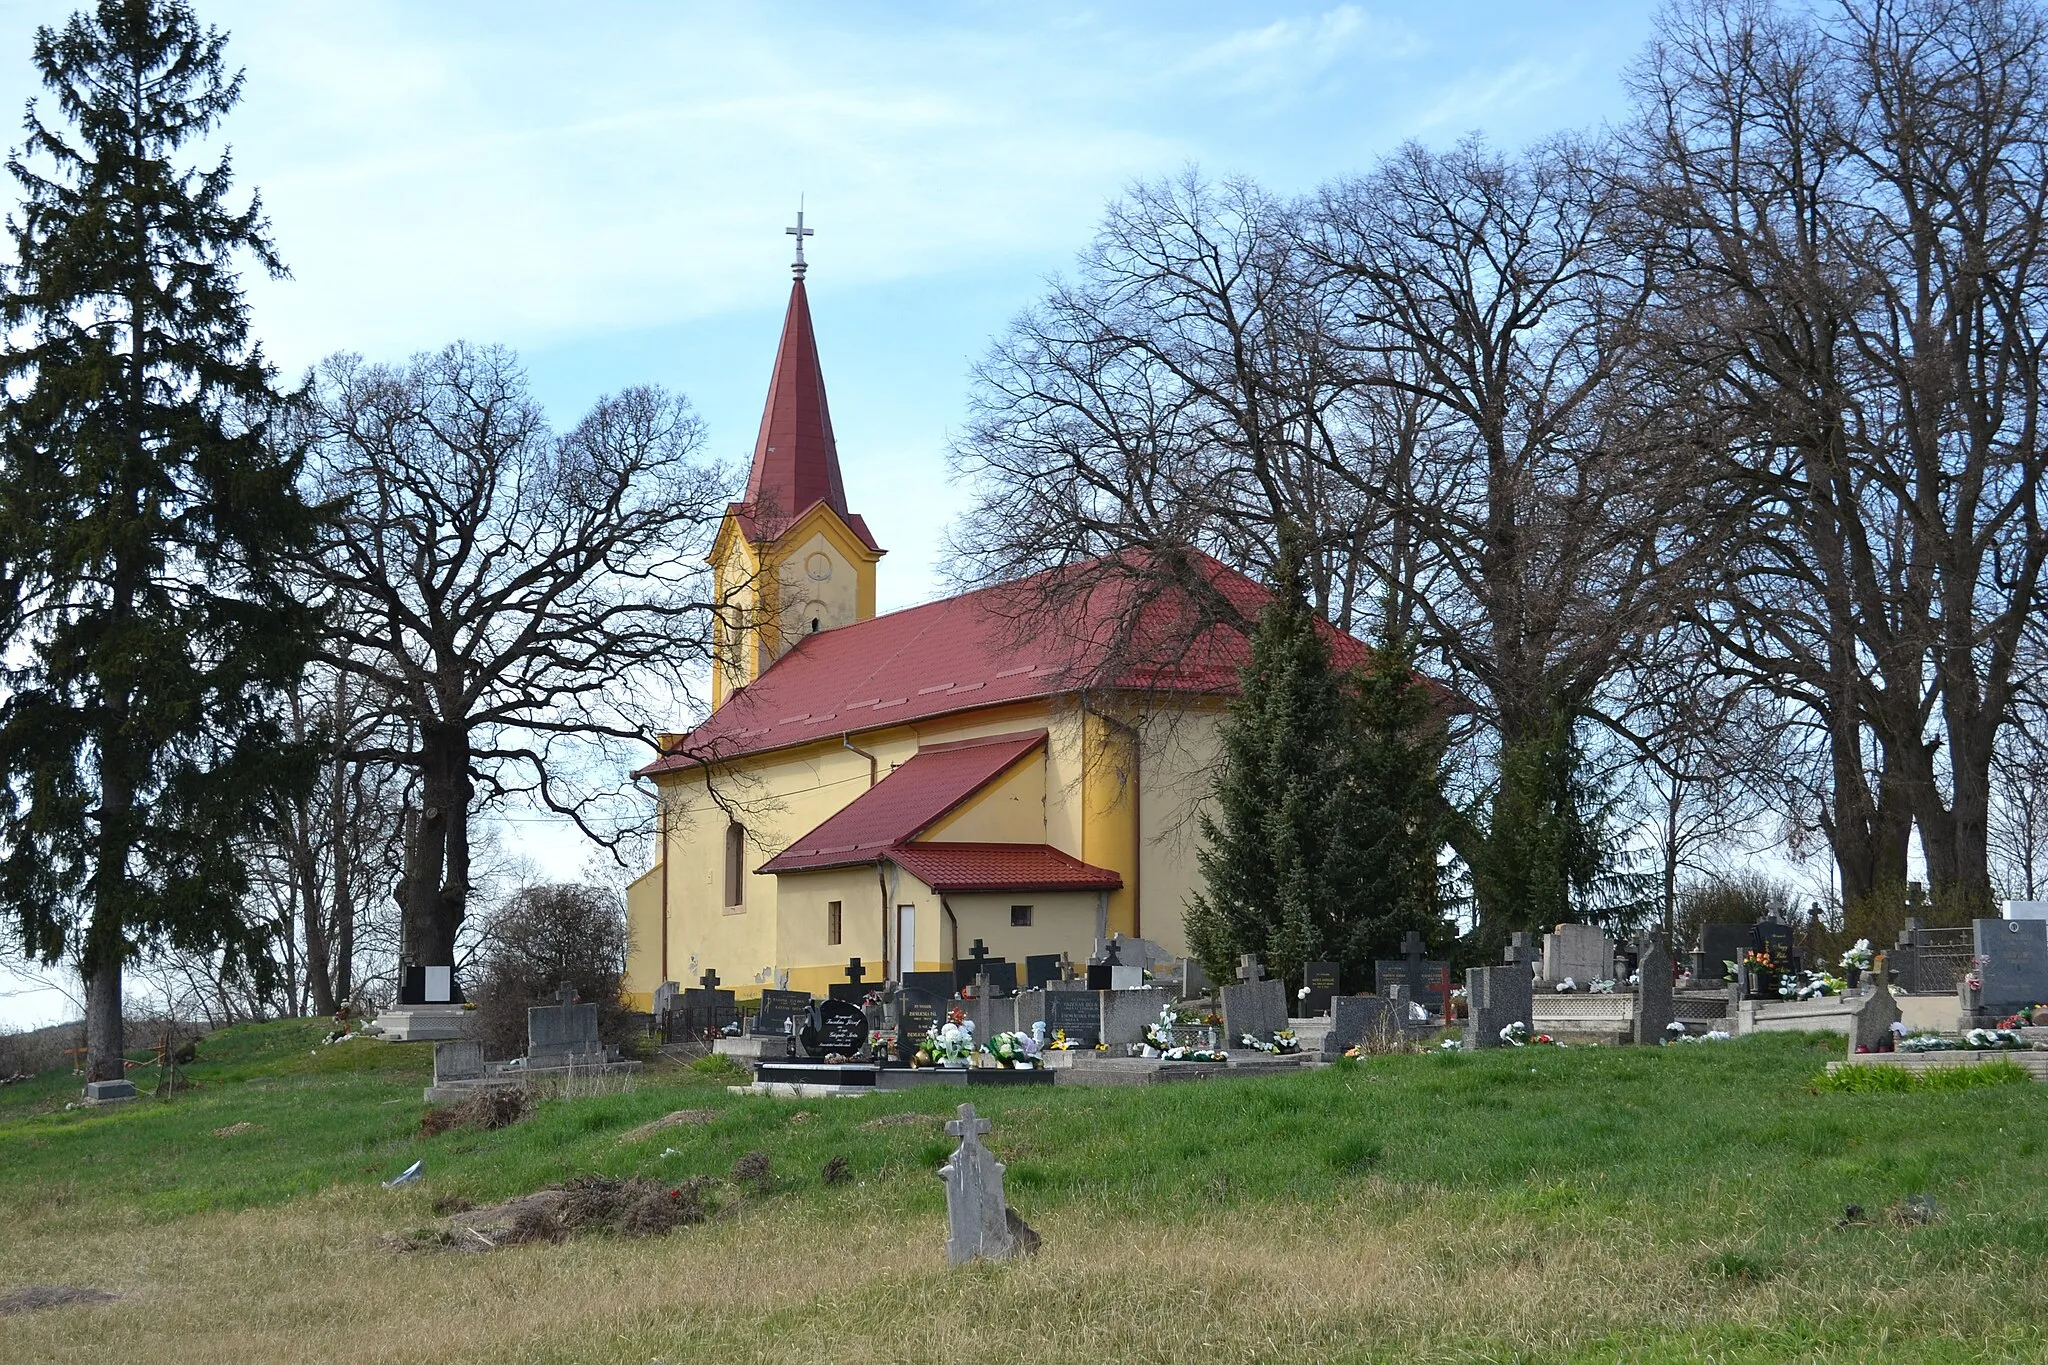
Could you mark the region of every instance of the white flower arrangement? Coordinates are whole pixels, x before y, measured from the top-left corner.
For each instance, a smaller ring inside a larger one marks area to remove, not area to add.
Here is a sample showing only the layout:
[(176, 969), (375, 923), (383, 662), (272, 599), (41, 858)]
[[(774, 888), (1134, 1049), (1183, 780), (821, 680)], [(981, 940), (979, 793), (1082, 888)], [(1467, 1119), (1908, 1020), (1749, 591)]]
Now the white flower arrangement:
[(1308, 997), (1310, 993), (1310, 987), (1305, 984), (1296, 991), (1297, 1000), (1305, 1001)]
[(1184, 1046), (1178, 1046), (1164, 1051), (1160, 1054), (1162, 1059), (1172, 1061), (1201, 1062), (1228, 1062), (1227, 1054), (1222, 1051)]
[(1039, 1041), (1031, 1034), (1020, 1032), (995, 1033), (981, 1049), (1001, 1066), (1013, 1069), (1036, 1069), (1042, 1065)]
[(1861, 938), (1842, 954), (1839, 963), (1840, 967), (1867, 970), (1872, 966), (1874, 955), (1868, 938)]
[(1589, 990), (1590, 994), (1613, 994), (1618, 983), (1613, 979), (1594, 980), (1590, 985)]
[(2028, 1046), (2016, 1030), (2002, 1028), (1973, 1028), (1964, 1035), (1965, 1046), (1971, 1050), (1990, 1050), (2023, 1049)]
[(1733, 1035), (1723, 1029), (1712, 1029), (1698, 1036), (1685, 1035), (1679, 1041), (1690, 1044), (1709, 1043), (1717, 1043), (1731, 1041)]
[(1555, 992), (1560, 993), (1571, 993), (1577, 991), (1577, 984), (1574, 978), (1566, 977), (1555, 985)]
[(1847, 982), (1826, 973), (1802, 971), (1797, 973), (1788, 973), (1781, 979), (1778, 992), (1781, 997), (1796, 1000), (1806, 1000), (1841, 995), (1847, 988)]
[(1666, 1025), (1664, 1030), (1667, 1042), (1687, 1039), (1688, 1031), (1686, 1025), (1681, 1021), (1673, 1020)]
[(974, 1021), (961, 1017), (961, 1011), (954, 1009), (952, 1018), (929, 1029), (921, 1049), (935, 1061), (961, 1061), (972, 1058), (976, 1051), (974, 1036)]
[(1530, 1038), (1530, 1029), (1525, 1022), (1515, 1021), (1499, 1030), (1499, 1037), (1504, 1044), (1513, 1047), (1521, 1047), (1526, 1045)]
[(1446, 1039), (1441, 1041), (1439, 1045), (1439, 1051), (1446, 1052), (1457, 1052), (1463, 1050), (1463, 1044), (1459, 1039)]
[(1269, 1040), (1261, 1040), (1249, 1033), (1241, 1035), (1240, 1043), (1243, 1048), (1278, 1055), (1298, 1053), (1301, 1046), (1292, 1030), (1282, 1029), (1274, 1032)]
[(1938, 1033), (1921, 1033), (1899, 1038), (1895, 1046), (1899, 1052), (1916, 1053), (1958, 1050), (1961, 1045), (1955, 1040), (1946, 1037)]

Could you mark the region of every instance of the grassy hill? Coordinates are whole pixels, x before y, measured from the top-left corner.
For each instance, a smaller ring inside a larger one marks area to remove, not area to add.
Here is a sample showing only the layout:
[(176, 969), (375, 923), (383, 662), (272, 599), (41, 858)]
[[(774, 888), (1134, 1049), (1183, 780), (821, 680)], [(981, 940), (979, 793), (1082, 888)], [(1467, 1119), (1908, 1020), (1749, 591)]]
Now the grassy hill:
[[(1815, 1081), (1839, 1040), (1769, 1036), (1716, 1046), (1392, 1056), (1293, 1076), (1154, 1088), (975, 1091), (1015, 1205), (1047, 1238), (1033, 1263), (952, 1273), (943, 1269), (942, 1123), (964, 1091), (792, 1103), (728, 1096), (720, 1079), (677, 1069), (645, 1077), (632, 1092), (547, 1101), (514, 1128), (418, 1136), (429, 1049), (373, 1042), (318, 1046), (321, 1025), (289, 1022), (231, 1028), (202, 1042), (190, 1092), (109, 1110), (63, 1110), (76, 1082), (60, 1076), (0, 1090), (0, 1284), (92, 1284), (123, 1295), (119, 1303), (0, 1319), (0, 1358), (666, 1361), (961, 1358), (970, 1340), (992, 1359), (1690, 1359), (2048, 1357), (2048, 1190), (2041, 1153), (2048, 1092), (2031, 1083), (1906, 1094), (1835, 1093)], [(436, 1199), (495, 1201), (589, 1172), (663, 1180), (723, 1176), (749, 1151), (769, 1156), (766, 1191), (732, 1192), (719, 1219), (648, 1241), (596, 1239), (470, 1255), (387, 1252), (380, 1235), (430, 1223)], [(679, 1108), (704, 1119), (622, 1143), (629, 1130)], [(386, 1192), (378, 1184), (417, 1158), (427, 1163), (422, 1185)], [(1900, 1220), (1912, 1196), (1932, 1198), (1932, 1222)], [(821, 1168), (844, 1156), (854, 1179), (827, 1184)]]

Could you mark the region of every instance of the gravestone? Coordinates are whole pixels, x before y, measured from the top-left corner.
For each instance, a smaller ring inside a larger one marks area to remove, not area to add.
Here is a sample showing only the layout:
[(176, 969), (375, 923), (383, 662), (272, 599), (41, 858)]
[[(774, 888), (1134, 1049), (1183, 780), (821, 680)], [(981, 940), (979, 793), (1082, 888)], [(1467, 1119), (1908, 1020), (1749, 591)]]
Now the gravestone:
[(865, 1051), (868, 1039), (867, 1019), (864, 1010), (853, 1002), (835, 998), (829, 998), (813, 1005), (807, 1025), (801, 1034), (801, 1041), (806, 1054), (814, 1059), (835, 1055), (851, 1060)]
[(410, 965), (401, 968), (399, 991), (399, 1006), (466, 1003), (451, 965)]
[(1977, 999), (1984, 1009), (2004, 1015), (2029, 1004), (2048, 1003), (2048, 921), (2012, 919), (1978, 919), (1973, 921), (1974, 948), (1981, 984)]
[(1178, 959), (1176, 982), (1179, 998), (1183, 1000), (1209, 995), (1213, 988), (1211, 983), (1200, 963), (1190, 958)]
[(133, 1082), (125, 1079), (86, 1082), (83, 1088), (83, 1097), (90, 1105), (138, 1098), (138, 1091)]
[(1030, 1033), (1034, 1024), (1044, 1021), (1045, 1015), (1045, 1002), (1048, 992), (1042, 989), (1021, 991), (1014, 1000), (1016, 1028), (1019, 1032)]
[(1103, 1041), (1102, 1022), (1102, 993), (1085, 990), (1049, 990), (1045, 996), (1044, 1016), (1049, 1042), (1055, 1034), (1064, 1031), (1069, 1041), (1080, 1047), (1091, 1047)]
[(1330, 1003), (1331, 1027), (1323, 1038), (1322, 1051), (1326, 1057), (1341, 1056), (1344, 1052), (1371, 1039), (1399, 1039), (1405, 1035), (1409, 1003), (1405, 986), (1396, 986), (1391, 996), (1366, 995), (1334, 996)]
[(565, 985), (559, 992), (557, 1005), (528, 1007), (529, 1039), (526, 1057), (528, 1067), (555, 1067), (589, 1063), (601, 1060), (603, 1051), (598, 1032), (598, 1011), (595, 1003), (574, 1004), (574, 990)]
[(1285, 986), (1281, 981), (1265, 979), (1264, 968), (1255, 955), (1246, 955), (1240, 959), (1239, 983), (1223, 986), (1221, 1008), (1224, 1024), (1226, 1048), (1242, 1048), (1242, 1038), (1249, 1036), (1263, 1042), (1268, 1041), (1273, 1033), (1289, 1027)]
[(1615, 962), (1614, 944), (1603, 932), (1591, 926), (1561, 922), (1552, 933), (1543, 935), (1543, 980), (1555, 984), (1571, 978), (1582, 991), (1594, 981), (1613, 978)]
[(651, 1001), (651, 1013), (656, 1021), (664, 1021), (677, 1000), (680, 989), (677, 983), (672, 981), (662, 981), (653, 991)]
[(1533, 940), (1534, 936), (1525, 930), (1511, 933), (1509, 942), (1503, 951), (1503, 963), (1509, 965), (1523, 965), (1533, 972), (1539, 961), (1540, 953)]
[(1873, 1052), (1894, 1050), (1893, 1025), (1903, 1019), (1902, 1010), (1891, 992), (1886, 973), (1879, 969), (1873, 975), (1870, 992), (1862, 997), (1859, 1008), (1850, 1016), (1847, 1052), (1852, 1058), (1861, 1050)]
[(1304, 983), (1308, 993), (1301, 1001), (1300, 1008), (1303, 1016), (1318, 1016), (1331, 1012), (1331, 1002), (1340, 988), (1340, 963), (1326, 962), (1309, 962), (1304, 969)]
[(1039, 955), (1028, 955), (1025, 959), (1025, 976), (1026, 988), (1032, 990), (1042, 990), (1048, 983), (1062, 979), (1064, 969), (1063, 954), (1043, 954)]
[(951, 971), (910, 971), (902, 974), (899, 983), (901, 989), (920, 991), (942, 1003), (951, 1000), (955, 993), (954, 977)]
[(1143, 1040), (1145, 1028), (1159, 1020), (1162, 1009), (1170, 1000), (1170, 993), (1160, 988), (1146, 987), (1108, 993), (1099, 997), (1101, 1004), (1101, 1039), (1113, 1049)]
[(692, 1036), (718, 1031), (738, 1019), (735, 991), (719, 988), (719, 979), (715, 970), (707, 970), (700, 979), (699, 985), (682, 991), (680, 1005), (685, 1033)]
[(1727, 962), (1740, 962), (1744, 952), (1752, 945), (1751, 926), (1712, 923), (1701, 925), (1693, 969), (1694, 978), (1704, 981), (1718, 981), (1728, 979)]
[(960, 1139), (960, 1145), (938, 1172), (946, 1187), (949, 1235), (946, 1243), (949, 1265), (960, 1266), (977, 1259), (1006, 1260), (1018, 1253), (1018, 1242), (1011, 1232), (1003, 1185), (1004, 1168), (980, 1142), (980, 1137), (991, 1130), (990, 1120), (977, 1117), (972, 1104), (961, 1104), (956, 1119), (945, 1124), (947, 1133)]
[(1425, 945), (1419, 933), (1410, 930), (1404, 937), (1403, 947), (1404, 957), (1401, 961), (1381, 960), (1375, 963), (1375, 993), (1385, 997), (1395, 985), (1405, 986), (1411, 999), (1421, 1003), (1446, 1019), (1450, 1017), (1450, 997), (1453, 986), (1448, 962), (1427, 959)]
[(1115, 969), (1121, 965), (1119, 944), (1113, 938), (1101, 946), (1096, 956), (1090, 959), (1086, 971), (1087, 988), (1092, 991), (1115, 989)]
[(439, 1086), (450, 1082), (481, 1080), (485, 1075), (485, 1060), (482, 1044), (471, 1041), (450, 1041), (434, 1043), (434, 1085)]
[(791, 1021), (800, 1021), (807, 1013), (812, 1002), (808, 993), (788, 990), (765, 989), (761, 993), (759, 1011), (754, 1020), (754, 1033), (759, 1036), (784, 1036), (791, 1032)]
[(1117, 991), (1132, 991), (1144, 989), (1146, 985), (1144, 974), (1145, 969), (1136, 965), (1118, 964), (1110, 968), (1110, 989)]
[[(1001, 958), (990, 958), (986, 964), (982, 975), (986, 978), (988, 994), (993, 998), (1013, 997), (1017, 992), (1018, 986), (1016, 964)], [(976, 977), (977, 990), (982, 977)]]
[(1534, 978), (1522, 964), (1504, 964), (1500, 966), (1468, 969), (1466, 975), (1468, 1021), (1464, 1036), (1466, 1049), (1502, 1048), (1501, 1030), (1516, 1022), (1528, 1025), (1532, 1019)]
[(993, 955), (981, 938), (975, 938), (966, 959), (956, 959), (953, 965), (955, 989), (960, 990), (970, 985), (985, 964), (1001, 963), (1005, 960), (998, 955)]
[(978, 1045), (984, 1043), (997, 1033), (1015, 1031), (1017, 1024), (1017, 1006), (1015, 993), (997, 994), (992, 988), (986, 993), (977, 988), (982, 978), (978, 978), (975, 994), (963, 1002), (964, 1011), (975, 1024), (974, 1035)]
[(847, 982), (829, 985), (828, 993), (829, 999), (858, 1004), (873, 989), (864, 984), (867, 971), (860, 957), (851, 957), (848, 962), (846, 970)]
[(898, 990), (893, 1004), (895, 1028), (899, 1061), (907, 1061), (916, 1053), (921, 1041), (943, 1021), (948, 1002), (947, 998), (925, 990), (904, 986)]
[(1675, 1018), (1672, 964), (1668, 947), (1661, 931), (1653, 931), (1642, 936), (1638, 943), (1638, 985), (1633, 1037), (1637, 1045), (1655, 1045), (1665, 1039), (1667, 1027)]

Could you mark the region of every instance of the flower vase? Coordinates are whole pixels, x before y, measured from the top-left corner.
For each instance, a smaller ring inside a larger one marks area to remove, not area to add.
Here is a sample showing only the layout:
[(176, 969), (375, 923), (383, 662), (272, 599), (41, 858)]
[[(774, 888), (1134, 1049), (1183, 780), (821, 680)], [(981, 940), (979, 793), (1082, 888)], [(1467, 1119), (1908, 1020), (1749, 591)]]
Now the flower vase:
[(1844, 975), (1848, 990), (1853, 991), (1859, 986), (1862, 968), (1858, 966), (1851, 965), (1844, 968)]
[(969, 1059), (962, 1057), (945, 1057), (940, 1060), (939, 1064), (942, 1069), (957, 1070), (963, 1070), (969, 1068)]

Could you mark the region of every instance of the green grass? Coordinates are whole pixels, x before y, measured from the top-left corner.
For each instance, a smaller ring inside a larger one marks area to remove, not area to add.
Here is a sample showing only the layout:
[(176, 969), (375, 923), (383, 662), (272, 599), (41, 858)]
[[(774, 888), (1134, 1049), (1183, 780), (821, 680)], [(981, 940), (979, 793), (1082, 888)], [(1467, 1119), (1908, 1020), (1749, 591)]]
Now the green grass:
[[(2008, 1064), (1933, 1072), (1910, 1083), (1817, 1076), (1840, 1040), (1767, 1035), (1715, 1047), (1546, 1049), (1388, 1056), (1288, 1076), (1127, 1089), (1060, 1087), (973, 1091), (1006, 1168), (1010, 1201), (1028, 1216), (1126, 1237), (1185, 1229), (1319, 1228), (1330, 1218), (1361, 1236), (1396, 1238), (1448, 1286), (1479, 1277), (1557, 1276), (1560, 1249), (1624, 1249), (1664, 1268), (1661, 1294), (1726, 1310), (1674, 1327), (1644, 1321), (1634, 1335), (1588, 1330), (1572, 1340), (1587, 1359), (1614, 1359), (1657, 1341), (1730, 1359), (1777, 1359), (1825, 1344), (1971, 1341), (1952, 1357), (2048, 1352), (2048, 1302), (2039, 1268), (2048, 1249), (2048, 1182), (2042, 1179), (2048, 1091)], [(203, 1041), (190, 1092), (112, 1109), (62, 1111), (66, 1077), (0, 1092), (0, 1214), (27, 1239), (157, 1225), (228, 1211), (294, 1210), (381, 1196), (396, 1229), (441, 1194), (494, 1201), (587, 1171), (672, 1179), (724, 1175), (744, 1152), (767, 1152), (775, 1179), (752, 1215), (781, 1220), (780, 1237), (831, 1239), (852, 1222), (927, 1229), (936, 1249), (944, 1198), (934, 1172), (952, 1146), (939, 1126), (968, 1092), (939, 1088), (853, 1100), (779, 1101), (727, 1095), (725, 1075), (679, 1067), (651, 1072), (630, 1092), (540, 1102), (534, 1117), (507, 1130), (418, 1137), (429, 1048), (370, 1042), (317, 1047), (322, 1025), (287, 1022), (230, 1029)], [(1920, 1326), (1897, 1296), (1933, 1276), (1960, 1287), (1960, 1320)], [(680, 1108), (712, 1110), (712, 1121), (621, 1143), (628, 1129)], [(1917, 1194), (1933, 1197), (1942, 1214), (1926, 1227), (1885, 1224), (1881, 1214)], [(429, 1180), (417, 1193), (382, 1195), (376, 1183), (423, 1157)], [(819, 1170), (841, 1154), (853, 1164), (853, 1184), (826, 1186)], [(1768, 1324), (1744, 1309), (1761, 1294), (1787, 1300)], [(1869, 1225), (1836, 1226), (1850, 1204), (1871, 1212)], [(1905, 1074), (1846, 1067), (1840, 1077)]]

